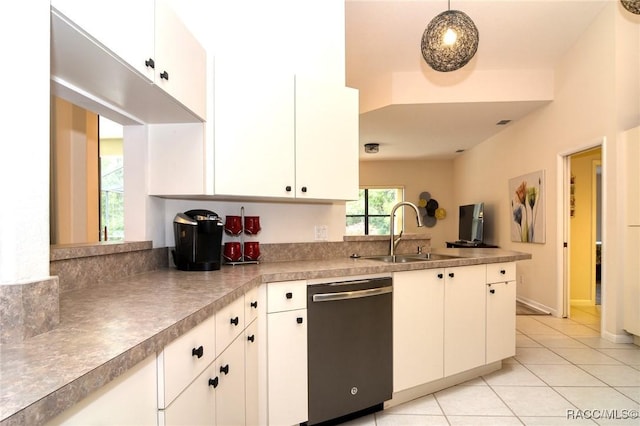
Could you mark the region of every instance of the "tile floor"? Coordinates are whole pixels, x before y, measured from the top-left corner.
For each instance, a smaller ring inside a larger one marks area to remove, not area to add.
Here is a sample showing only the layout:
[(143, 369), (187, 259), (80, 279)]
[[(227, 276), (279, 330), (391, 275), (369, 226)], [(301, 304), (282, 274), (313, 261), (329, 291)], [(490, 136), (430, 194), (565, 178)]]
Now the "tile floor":
[[(349, 426), (486, 425), (640, 425), (640, 348), (632, 344), (615, 344), (600, 338), (599, 307), (572, 307), (571, 319), (563, 319), (547, 316), (517, 316), (517, 347), (515, 356), (505, 361), (501, 370), (465, 383), (435, 393), (387, 410), (344, 423)], [(596, 410), (607, 411), (615, 418), (599, 418)], [(628, 413), (636, 418), (623, 418)]]

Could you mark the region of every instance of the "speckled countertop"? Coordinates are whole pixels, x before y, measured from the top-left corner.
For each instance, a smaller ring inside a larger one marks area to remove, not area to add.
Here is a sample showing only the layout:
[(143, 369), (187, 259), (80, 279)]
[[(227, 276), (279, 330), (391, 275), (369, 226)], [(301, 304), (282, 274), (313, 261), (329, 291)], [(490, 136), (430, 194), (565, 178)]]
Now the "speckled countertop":
[(206, 319), (248, 290), (265, 282), (336, 277), (382, 273), (406, 270), (523, 260), (532, 258), (530, 254), (496, 249), (441, 249), (433, 252), (452, 254), (461, 257), (449, 260), (398, 264), (388, 264), (374, 260), (345, 258), (319, 261), (277, 262), (255, 265), (223, 266), (222, 270), (207, 272), (188, 272), (166, 269), (145, 273), (86, 289), (65, 293), (60, 300), (60, 324), (56, 329), (16, 344), (0, 344), (0, 425), (29, 424), (42, 424), (147, 357), (160, 350), (168, 343)]

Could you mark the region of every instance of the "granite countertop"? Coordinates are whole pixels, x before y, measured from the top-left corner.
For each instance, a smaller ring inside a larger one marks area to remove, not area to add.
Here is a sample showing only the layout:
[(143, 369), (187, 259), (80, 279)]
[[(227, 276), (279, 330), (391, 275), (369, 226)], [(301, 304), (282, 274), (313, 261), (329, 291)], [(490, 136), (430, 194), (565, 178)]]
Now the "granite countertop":
[(60, 299), (60, 324), (56, 329), (15, 344), (0, 344), (0, 426), (19, 424), (42, 424), (147, 357), (161, 350), (165, 345), (203, 321), (247, 291), (265, 282), (338, 277), (410, 270), (523, 260), (532, 258), (530, 254), (497, 249), (452, 249), (436, 249), (433, 253), (445, 253), (461, 257), (449, 260), (396, 264), (388, 264), (374, 260), (345, 258), (317, 261), (275, 262), (253, 265), (223, 266), (220, 271), (202, 272), (189, 272), (166, 269), (145, 273), (86, 289), (64, 293)]

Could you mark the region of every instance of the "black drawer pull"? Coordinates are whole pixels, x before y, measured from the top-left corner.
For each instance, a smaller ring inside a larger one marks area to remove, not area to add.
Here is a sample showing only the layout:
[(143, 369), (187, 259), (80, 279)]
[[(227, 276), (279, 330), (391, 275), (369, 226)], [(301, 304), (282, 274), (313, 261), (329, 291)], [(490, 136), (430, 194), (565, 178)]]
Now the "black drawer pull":
[(292, 299), (293, 295), (291, 292), (287, 292), (285, 296), (286, 296), (287, 299)]
[(303, 318), (301, 317), (297, 317), (296, 320), (298, 324), (302, 324), (303, 322)]
[(218, 385), (219, 381), (218, 377), (216, 377), (212, 379), (211, 378), (209, 379), (208, 384), (209, 386), (213, 386), (215, 389)]
[(305, 186), (304, 185), (301, 189), (302, 192), (305, 193), (307, 192), (307, 187)]
[(155, 67), (155, 63), (153, 59), (151, 58), (147, 59), (149, 60), (145, 60), (145, 66), (154, 69)]
[(160, 75), (160, 78), (163, 79), (167, 80), (168, 82), (169, 78), (169, 75), (167, 71), (163, 71)]
[(286, 192), (291, 192), (292, 188), (292, 187), (288, 185), (288, 186), (285, 187)]
[(226, 375), (230, 374), (229, 373), (229, 366), (227, 363), (225, 366), (221, 366), (220, 369), (220, 373), (224, 373)]
[(251, 335), (247, 337), (247, 339), (248, 341), (253, 343), (255, 340), (255, 336), (253, 335)]
[(495, 289), (490, 289), (490, 293), (493, 294), (495, 294)]
[(197, 358), (201, 358), (203, 355), (204, 351), (203, 346), (199, 346), (198, 348), (193, 348), (192, 351), (192, 356), (197, 356)]
[(232, 324), (236, 326), (238, 326), (239, 322), (239, 318), (237, 315), (235, 318), (231, 318), (230, 320), (230, 324)]
[(452, 272), (447, 275), (451, 278), (455, 277), (454, 276), (454, 273)]
[(250, 307), (255, 308), (257, 308), (258, 304), (258, 302), (256, 301), (254, 301), (250, 303)]
[(444, 275), (442, 273), (438, 273), (440, 274), (437, 274), (437, 278), (442, 279)]
[(500, 269), (500, 274), (505, 275), (506, 274), (506, 270), (502, 269), (501, 271)]

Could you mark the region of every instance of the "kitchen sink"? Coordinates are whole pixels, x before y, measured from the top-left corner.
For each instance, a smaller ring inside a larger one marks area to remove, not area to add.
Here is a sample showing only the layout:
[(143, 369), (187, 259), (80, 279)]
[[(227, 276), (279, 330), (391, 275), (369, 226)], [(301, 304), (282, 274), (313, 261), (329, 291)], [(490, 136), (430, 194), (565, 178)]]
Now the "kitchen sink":
[(384, 262), (389, 263), (402, 263), (419, 262), (439, 260), (443, 260), (454, 259), (458, 256), (445, 255), (441, 254), (428, 254), (406, 254), (390, 256), (391, 255), (369, 256), (365, 257), (365, 259), (375, 260)]

